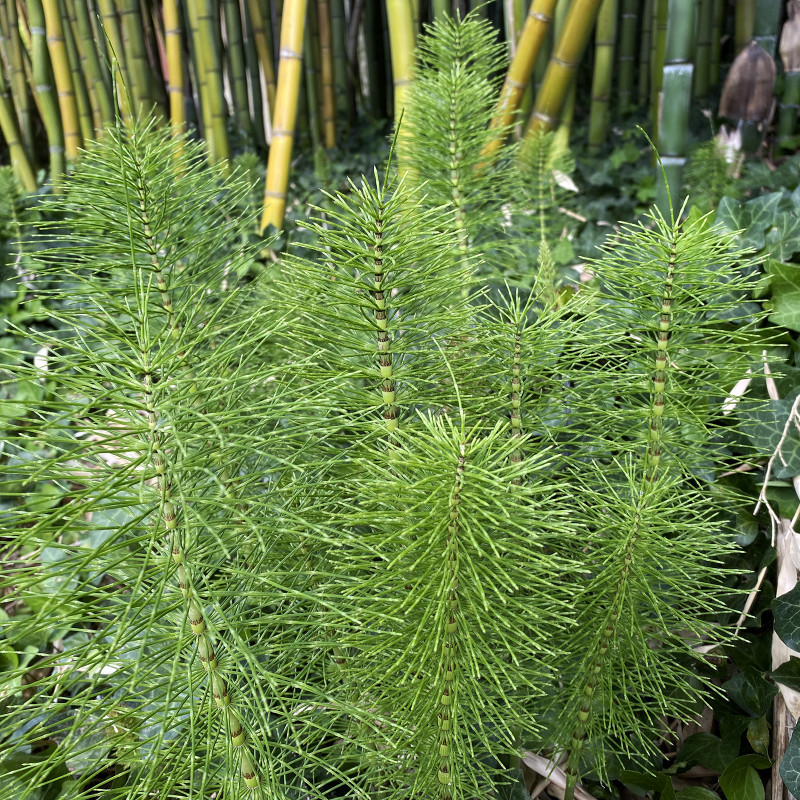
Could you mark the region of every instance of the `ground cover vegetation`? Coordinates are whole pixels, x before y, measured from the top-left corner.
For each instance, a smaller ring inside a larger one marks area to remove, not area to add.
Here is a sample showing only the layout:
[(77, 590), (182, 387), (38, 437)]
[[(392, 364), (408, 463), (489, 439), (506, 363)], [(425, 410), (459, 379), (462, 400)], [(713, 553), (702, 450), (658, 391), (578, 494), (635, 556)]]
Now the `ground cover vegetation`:
[[(779, 35), (777, 5), (738, 3), (725, 40), (724, 3), (653, 3), (641, 14), (629, 3), (558, 3), (555, 39), (546, 44), (553, 2), (488, 4), (467, 15), (445, 3), (186, 3), (187, 37), (178, 5), (52, 3), (9, 4), (0, 16), (6, 82), (0, 121), (12, 166), (0, 169), (3, 331), (0, 335), (0, 594), (0, 798), (505, 798), (549, 797), (758, 800), (800, 794), (800, 738), (791, 735), (800, 707), (800, 606), (796, 533), (799, 489), (800, 171), (792, 137), (794, 2)], [(715, 103), (726, 52), (733, 60), (720, 102), (730, 126), (719, 136), (699, 110)], [(779, 38), (785, 98), (775, 129), (756, 101), (780, 92), (773, 59)], [(609, 131), (609, 86), (617, 41), (622, 127)], [(257, 111), (264, 104), (273, 121), (265, 183)], [(592, 80), (573, 80), (595, 24)], [(32, 96), (24, 84), (32, 69), (55, 78), (59, 108), (40, 79)], [(153, 44), (162, 45), (170, 113), (155, 71)], [(49, 142), (49, 172), (36, 172), (38, 147)], [(651, 92), (671, 112), (649, 121)], [(381, 16), (392, 68), (379, 62)], [(512, 44), (512, 60), (496, 31), (500, 20)], [(398, 113), (390, 130), (379, 119), (392, 104)], [(591, 112), (570, 122), (570, 102)]]

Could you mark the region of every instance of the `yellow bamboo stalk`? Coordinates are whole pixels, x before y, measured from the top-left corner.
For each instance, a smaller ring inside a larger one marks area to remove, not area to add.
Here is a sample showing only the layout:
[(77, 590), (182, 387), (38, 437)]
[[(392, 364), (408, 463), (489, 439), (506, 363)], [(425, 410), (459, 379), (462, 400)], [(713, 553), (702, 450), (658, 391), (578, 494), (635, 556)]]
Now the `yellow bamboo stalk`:
[(325, 147), (330, 148), (335, 147), (336, 143), (335, 98), (333, 79), (334, 75), (331, 27), (330, 5), (328, 0), (318, 0), (317, 4), (319, 25), (322, 100), (322, 116)]
[(56, 85), (62, 122), (66, 159), (71, 160), (76, 159), (83, 142), (81, 137), (77, 106), (59, 8), (58, 0), (43, 0), (48, 48)]
[(269, 38), (266, 33), (265, 24), (259, 0), (248, 0), (248, 6), (256, 48), (261, 66), (264, 75), (267, 92), (267, 99), (270, 111), (270, 116), (273, 117), (276, 103), (276, 83), (273, 60), (273, 53)]
[(21, 140), (17, 117), (14, 107), (1, 71), (0, 72), (0, 130), (6, 142), (14, 172), (24, 189), (31, 194), (37, 190), (36, 176)]
[(564, 25), (553, 52), (529, 122), (527, 136), (538, 130), (551, 130), (558, 124), (560, 113), (571, 84), (574, 79), (578, 65), (589, 41), (602, 0), (572, 0)]
[(387, 18), (389, 34), (394, 91), (394, 112), (395, 122), (399, 121), (403, 109), (405, 105), (408, 88), (412, 80), (413, 70), (413, 53), (415, 45), (415, 40), (412, 10), (409, 0), (385, 0)]
[[(513, 56), (497, 105), (491, 128), (505, 128), (511, 124), (525, 91), (529, 86), (535, 65), (553, 19), (556, 0), (533, 0)], [(497, 150), (502, 144), (502, 139), (494, 137), (487, 146), (484, 154), (489, 155)]]
[(283, 224), (294, 128), (296, 121), (302, 66), (302, 50), (307, 0), (285, 0), (282, 18), (280, 45), (280, 56), (271, 146), (268, 158), (264, 206), (260, 229), (263, 234), (270, 224), (280, 229)]
[(117, 98), (125, 121), (130, 118), (130, 102), (126, 88), (128, 84), (124, 50), (121, 30), (113, 0), (97, 0), (102, 23), (102, 30), (108, 41), (109, 55), (113, 65), (113, 78), (116, 88), (114, 94)]
[(168, 77), (169, 108), (171, 127), (174, 135), (179, 136), (185, 132), (186, 128), (184, 97), (184, 85), (182, 43), (182, 37), (183, 33), (180, 22), (180, 13), (177, 0), (164, 0), (163, 7), (163, 14)]
[(21, 37), (17, 7), (14, 0), (9, 0), (7, 8), (9, 71), (9, 79), (23, 144), (29, 154), (33, 152), (33, 127), (31, 123), (30, 105), (28, 101), (27, 82), (25, 68), (25, 59), (27, 55)]

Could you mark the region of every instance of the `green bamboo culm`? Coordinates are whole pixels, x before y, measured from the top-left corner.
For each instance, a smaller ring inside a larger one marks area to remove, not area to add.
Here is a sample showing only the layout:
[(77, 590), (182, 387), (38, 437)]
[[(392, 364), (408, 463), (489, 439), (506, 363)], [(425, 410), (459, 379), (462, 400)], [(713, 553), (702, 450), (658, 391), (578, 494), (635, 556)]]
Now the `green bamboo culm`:
[[(634, 95), (636, 72), (636, 67), (639, 16), (637, 0), (623, 0), (620, 22), (619, 52), (618, 57), (618, 74), (619, 80), (617, 96), (617, 109), (624, 113), (634, 106)], [(643, 31), (642, 38), (646, 38)]]
[[(694, 52), (694, 39), (697, 22), (697, 0), (669, 0), (669, 11), (663, 73), (661, 108), (659, 118), (658, 141), (661, 154), (661, 164), (657, 167), (656, 184), (656, 203), (662, 214), (667, 216), (669, 203), (668, 193), (674, 198), (682, 197), (682, 178), (686, 157), (686, 137), (694, 71), (694, 66), (691, 60)], [(667, 185), (659, 179), (662, 166), (666, 173)]]
[(226, 38), (226, 61), (233, 102), (233, 114), (238, 128), (249, 140), (253, 135), (249, 107), (247, 73), (243, 40), (241, 9), (238, 0), (223, 0), (222, 7), (224, 15)]
[(11, 89), (23, 146), (29, 157), (33, 152), (33, 133), (26, 71), (30, 66), (20, 33), (18, 10), (15, 3), (8, 3), (4, 9), (5, 13), (0, 12), (0, 30), (5, 41), (3, 48), (4, 62), (7, 66), (8, 83)]
[(642, 15), (639, 59), (638, 82), (637, 89), (638, 103), (640, 107), (646, 106), (650, 93), (650, 84), (651, 78), (650, 71), (651, 47), (653, 16), (652, 8), (655, 0), (645, 0)]
[(61, 118), (46, 40), (45, 16), (41, 0), (31, 0), (28, 4), (29, 21), (31, 36), (31, 55), (33, 79), (47, 136), (50, 165), (50, 180), (54, 191), (58, 191), (61, 179), (65, 169), (65, 150)]
[(609, 109), (609, 99), (612, 83), (617, 25), (617, 0), (604, 0), (598, 13), (595, 44), (595, 59), (592, 84), (592, 98), (589, 122), (588, 153), (597, 155), (603, 145), (608, 127)]
[(97, 112), (97, 118), (102, 128), (114, 122), (115, 117), (114, 103), (110, 83), (110, 75), (107, 65), (102, 61), (105, 48), (101, 48), (94, 35), (94, 31), (89, 14), (87, 4), (78, 0), (69, 0), (75, 15), (77, 36), (81, 41), (82, 46), (83, 66), (92, 100), (92, 106)]

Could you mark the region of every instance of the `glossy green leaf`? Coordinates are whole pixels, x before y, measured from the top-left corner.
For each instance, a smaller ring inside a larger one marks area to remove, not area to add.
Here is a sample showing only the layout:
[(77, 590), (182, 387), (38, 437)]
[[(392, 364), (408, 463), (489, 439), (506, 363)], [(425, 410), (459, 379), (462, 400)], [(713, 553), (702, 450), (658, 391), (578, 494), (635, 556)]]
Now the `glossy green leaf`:
[(771, 676), (774, 681), (794, 690), (800, 690), (800, 658), (794, 657), (790, 657), (789, 661), (783, 663), (771, 672)]
[(800, 736), (795, 728), (779, 768), (780, 775), (789, 791), (795, 796), (800, 795)]
[(739, 672), (722, 686), (728, 694), (738, 705), (752, 716), (761, 717), (769, 711), (773, 700), (778, 691), (774, 684), (768, 681), (756, 670), (751, 667)]
[(772, 309), (769, 319), (775, 324), (789, 328), (796, 331), (800, 330), (800, 265), (785, 263), (772, 259), (768, 263), (768, 268), (771, 275)]
[(758, 754), (749, 754), (738, 758), (728, 766), (720, 776), (719, 783), (725, 793), (727, 800), (764, 800), (765, 794), (763, 782), (757, 770), (768, 768), (771, 764), (770, 759)]
[(700, 732), (688, 737), (681, 747), (675, 759), (675, 766), (680, 770), (686, 770), (697, 765), (707, 767), (721, 773), (738, 756), (738, 741), (724, 740), (710, 733)]
[(766, 232), (772, 225), (780, 202), (783, 196), (781, 192), (773, 192), (742, 203), (730, 197), (723, 197), (719, 204), (716, 219), (717, 223), (725, 230), (730, 232), (742, 231), (737, 238), (739, 247), (761, 251), (766, 245)]
[(698, 786), (696, 787), (688, 787), (677, 792), (676, 796), (676, 800), (719, 800), (719, 795), (707, 788)]
[(787, 646), (795, 650), (800, 649), (800, 583), (791, 590), (775, 599), (772, 608), (775, 620), (774, 625), (776, 633)]

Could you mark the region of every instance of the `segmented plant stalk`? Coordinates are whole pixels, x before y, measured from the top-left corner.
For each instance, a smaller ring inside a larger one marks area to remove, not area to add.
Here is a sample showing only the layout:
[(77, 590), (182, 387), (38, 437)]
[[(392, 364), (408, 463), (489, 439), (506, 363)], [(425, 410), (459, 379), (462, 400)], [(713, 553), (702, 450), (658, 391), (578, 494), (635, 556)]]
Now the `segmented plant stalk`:
[(713, 4), (711, 42), (709, 72), (709, 82), (711, 87), (715, 87), (719, 85), (721, 72), (720, 67), (720, 60), (722, 43), (723, 27), (726, 4), (724, 0), (712, 0)]
[[(522, 436), (522, 410), (521, 405), (522, 397), (521, 374), (521, 353), (522, 341), (521, 320), (516, 318), (514, 326), (514, 344), (512, 358), (510, 389), (510, 406), (511, 438), (520, 443)], [(521, 463), (523, 456), (522, 447), (517, 447), (511, 455), (510, 460), (514, 463)], [(518, 312), (519, 308), (514, 310)]]
[(218, 21), (212, 0), (189, 0), (190, 8), (196, 4), (198, 45), (195, 52), (198, 62), (198, 71), (203, 74), (203, 80), (206, 90), (204, 97), (208, 107), (207, 118), (212, 134), (209, 146), (209, 154), (213, 162), (230, 162), (230, 147), (227, 130), (227, 105), (225, 100), (222, 82), (222, 65), (215, 37), (215, 31)]
[(77, 105), (64, 35), (58, 0), (42, 0), (47, 34), (47, 43), (58, 95), (59, 106), (63, 129), (65, 152), (67, 160), (73, 160), (77, 158), (79, 150), (83, 143), (80, 128)]
[(279, 229), (283, 223), (294, 129), (296, 120), (302, 61), (302, 50), (306, 11), (306, 0), (285, 0), (281, 33), (280, 60), (271, 145), (268, 158), (264, 206), (260, 227), (262, 234), (270, 224)]
[[(155, 472), (161, 499), (161, 517), (168, 536), (168, 547), (174, 564), (179, 588), (186, 603), (186, 617), (197, 644), (197, 652), (205, 672), (208, 676), (216, 706), (224, 715), (231, 744), (240, 753), (240, 772), (245, 785), (250, 789), (257, 787), (260, 782), (242, 723), (232, 705), (227, 682), (219, 664), (198, 595), (189, 575), (190, 566), (186, 559), (182, 539), (186, 532), (180, 521), (175, 498), (169, 454), (163, 447), (153, 389), (154, 377), (158, 374), (145, 348), (140, 353), (143, 378), (143, 392), (150, 435), (150, 461)], [(160, 246), (153, 236), (146, 202), (146, 189), (141, 174), (135, 176), (138, 203), (143, 236), (163, 308), (167, 314), (167, 325), (171, 339), (178, 340), (181, 328), (159, 258)], [(185, 354), (179, 354), (183, 363)]]
[(575, 73), (588, 43), (601, 5), (601, 0), (571, 0), (563, 30), (559, 36), (552, 55), (529, 122), (528, 135), (540, 130), (549, 131), (557, 126), (570, 88), (574, 82)]
[(374, 216), (373, 253), (372, 259), (374, 284), (373, 299), (375, 306), (375, 319), (377, 334), (378, 363), (382, 382), (381, 387), (384, 423), (387, 433), (392, 434), (398, 427), (395, 387), (393, 372), (393, 361), (390, 335), (388, 331), (388, 308), (386, 298), (383, 244), (384, 210), (382, 199), (380, 199)]
[(6, 6), (7, 16), (0, 16), (3, 22), (2, 28), (5, 40), (5, 50), (8, 69), (8, 77), (19, 127), (22, 144), (29, 157), (33, 152), (33, 130), (30, 111), (26, 73), (25, 51), (20, 34), (18, 11), (14, 0), (10, 0)]
[[(696, 28), (697, 0), (670, 0), (663, 78), (662, 96), (658, 138), (661, 152), (661, 159), (667, 178), (670, 195), (677, 201), (681, 195), (683, 170), (686, 159), (686, 139), (694, 68), (691, 60), (694, 49), (694, 36)], [(665, 218), (669, 218), (669, 201), (659, 167), (656, 177), (656, 190), (657, 206)]]
[(661, 107), (661, 100), (660, 96), (663, 83), (663, 73), (669, 12), (669, 0), (653, 0), (653, 11), (651, 37), (650, 80), (650, 105), (651, 135), (655, 144), (658, 144), (659, 114)]
[(8, 148), (14, 172), (26, 192), (34, 193), (37, 188), (37, 182), (33, 168), (21, 140), (16, 112), (3, 75), (0, 72), (0, 128)]
[(81, 135), (84, 142), (90, 141), (94, 135), (93, 111), (85, 78), (85, 73), (82, 69), (82, 57), (73, 35), (70, 16), (67, 12), (66, 0), (61, 0), (60, 5), (61, 10), (64, 40), (68, 58), (74, 91)]
[(776, 54), (778, 39), (778, 30), (782, 7), (782, 0), (761, 0), (757, 3), (754, 23), (753, 38), (762, 48), (774, 58)]
[(643, 7), (640, 43), (640, 51), (638, 81), (638, 103), (640, 107), (646, 106), (649, 98), (650, 84), (650, 66), (653, 12), (652, 7), (655, 0), (646, 0)]
[(458, 765), (454, 762), (452, 741), (460, 734), (457, 728), (459, 722), (458, 709), (459, 637), (460, 618), (459, 609), (459, 593), (460, 585), (459, 566), (461, 526), (460, 507), (466, 460), (466, 445), (462, 440), (450, 500), (450, 519), (447, 526), (447, 536), (444, 558), (446, 574), (444, 583), (446, 595), (445, 622), (441, 637), (442, 644), (439, 673), (435, 693), (439, 698), (438, 726), (439, 730), (438, 748), (439, 762), (438, 776), (442, 800), (452, 800), (455, 796), (453, 784), (458, 772)]
[(451, 4), (450, 0), (432, 0), (432, 11), (433, 19), (436, 20), (451, 14)]
[(598, 14), (595, 43), (595, 60), (592, 87), (592, 98), (590, 111), (588, 149), (590, 154), (598, 154), (605, 140), (608, 125), (609, 101), (613, 72), (615, 40), (616, 42), (617, 0), (603, 0)]
[(780, 110), (778, 122), (778, 144), (785, 149), (791, 149), (797, 123), (798, 109), (800, 105), (800, 4), (796, 2), (787, 4), (789, 19), (784, 23), (780, 43), (780, 52), (785, 71), (784, 76), (784, 88), (780, 104)]
[[(247, 0), (250, 19), (257, 52), (265, 80), (267, 97), (272, 125), (276, 124), (274, 119), (276, 111), (277, 93), (273, 52), (271, 41), (271, 30), (263, 14), (259, 0)], [(279, 22), (281, 31), (283, 30), (282, 23)], [(299, 23), (303, 25), (303, 19)]]
[(131, 113), (130, 100), (130, 94), (127, 88), (129, 81), (128, 77), (129, 73), (126, 67), (126, 55), (119, 21), (113, 0), (97, 0), (102, 23), (102, 31), (107, 40), (107, 45), (110, 51), (109, 55), (113, 68), (113, 78), (116, 88), (114, 95), (118, 100), (124, 119), (128, 119)]
[(261, 88), (259, 57), (255, 45), (253, 29), (248, 3), (242, 4), (242, 34), (246, 63), (246, 74), (248, 81), (249, 98), (252, 110), (253, 129), (257, 146), (266, 148), (267, 142), (267, 126), (265, 120), (269, 118), (269, 108), (264, 109), (264, 98)]
[(331, 25), (330, 6), (328, 0), (317, 0), (320, 52), (322, 103), (322, 118), (325, 146), (329, 148), (336, 147), (336, 109), (334, 88), (333, 57), (331, 35)]
[(306, 96), (306, 106), (308, 114), (308, 123), (309, 133), (314, 153), (322, 147), (322, 130), (318, 111), (319, 103), (317, 89), (317, 78), (313, 64), (310, 24), (304, 31), (304, 43), (305, 51), (303, 83)]
[[(552, 22), (556, 0), (533, 0), (513, 56), (498, 102), (495, 114), (491, 124), (493, 128), (504, 128), (511, 124), (524, 94), (530, 83), (534, 68)], [(502, 140), (496, 138), (492, 140), (485, 150), (486, 155), (496, 152), (502, 145)]]
[(608, 610), (590, 660), (591, 665), (581, 679), (581, 692), (583, 701), (577, 711), (573, 726), (570, 751), (566, 765), (567, 781), (565, 800), (574, 800), (574, 791), (579, 779), (578, 766), (586, 735), (586, 725), (593, 711), (593, 697), (603, 674), (606, 656), (615, 646), (620, 619), (625, 610), (623, 604), (626, 596), (639, 540), (643, 533), (641, 525), (652, 496), (651, 492), (660, 478), (663, 420), (666, 401), (665, 393), (669, 360), (668, 354), (673, 290), (678, 257), (677, 247), (680, 231), (674, 223), (669, 229), (663, 288), (650, 392), (650, 411), (647, 421), (648, 429), (643, 464), (644, 481), (634, 496), (636, 506), (633, 515), (634, 523), (625, 532), (625, 539), (618, 552), (622, 565), (613, 600)]
[[(415, 31), (411, 6), (408, 0), (386, 0), (385, 5), (389, 34), (394, 94), (394, 117), (396, 125), (400, 119), (405, 106), (408, 88), (412, 80), (413, 68), (413, 53), (415, 45)], [(400, 128), (400, 137), (404, 136)]]
[(736, 0), (735, 15), (735, 46), (737, 55), (741, 52), (749, 45), (753, 38), (755, 28), (756, 6), (756, 0)]
[(350, 94), (348, 82), (347, 34), (344, 4), (344, 0), (330, 0), (331, 39), (333, 58), (333, 75), (335, 91), (335, 104), (337, 116), (340, 124), (346, 129), (351, 111)]
[(151, 65), (148, 60), (144, 37), (144, 32), (138, 0), (116, 0), (119, 19), (124, 39), (126, 71), (129, 81), (128, 87), (134, 100), (134, 113), (150, 114), (154, 109), (161, 111), (156, 106)]
[(707, 102), (709, 93), (711, 56), (712, 20), (713, 16), (713, 0), (700, 0), (698, 10), (696, 59), (694, 77), (694, 85), (693, 92), (695, 97), (701, 102)]
[(234, 115), (238, 129), (244, 133), (248, 138), (252, 135), (252, 127), (249, 106), (245, 57), (242, 35), (242, 19), (238, 0), (223, 0), (223, 7), (226, 37), (226, 52), (228, 71), (233, 103)]
[(620, 112), (625, 113), (633, 106), (634, 102), (633, 89), (634, 91), (635, 63), (637, 54), (638, 12), (638, 0), (623, 0), (622, 11), (620, 23), (620, 35), (618, 65), (618, 89), (617, 106)]
[(179, 0), (164, 0), (163, 9), (163, 14), (167, 63), (167, 71), (170, 121), (173, 133), (178, 137), (186, 131), (184, 92), (183, 51), (183, 30), (181, 26)]
[(81, 43), (81, 48), (83, 67), (88, 82), (88, 86), (92, 99), (92, 106), (96, 111), (96, 128), (98, 120), (101, 127), (111, 124), (115, 117), (115, 110), (106, 67), (101, 61), (100, 53), (105, 53), (104, 48), (98, 52), (98, 47), (89, 15), (89, 9), (83, 0), (69, 0), (71, 8), (74, 10), (77, 36)]
[(59, 191), (61, 179), (65, 168), (65, 152), (61, 118), (55, 92), (53, 90), (53, 80), (46, 38), (45, 18), (42, 0), (28, 0), (28, 11), (31, 39), (31, 55), (33, 79), (47, 136), (50, 161), (50, 178), (55, 192)]

